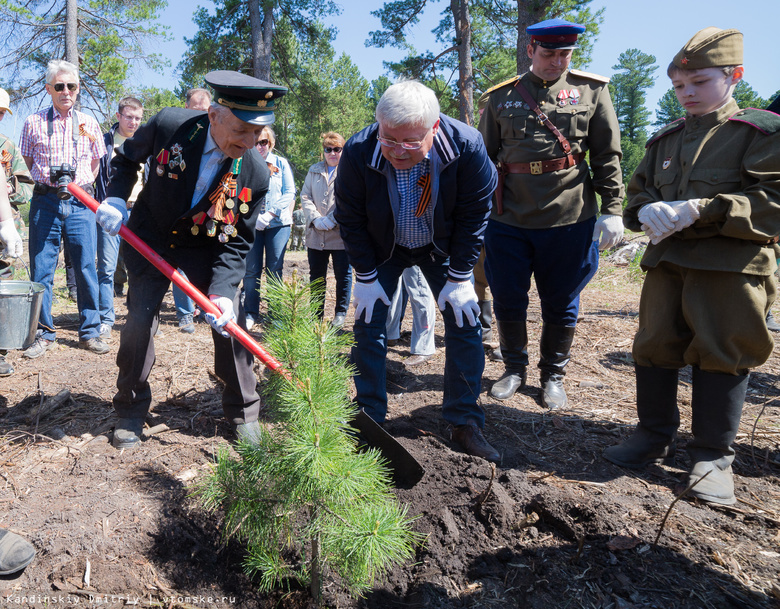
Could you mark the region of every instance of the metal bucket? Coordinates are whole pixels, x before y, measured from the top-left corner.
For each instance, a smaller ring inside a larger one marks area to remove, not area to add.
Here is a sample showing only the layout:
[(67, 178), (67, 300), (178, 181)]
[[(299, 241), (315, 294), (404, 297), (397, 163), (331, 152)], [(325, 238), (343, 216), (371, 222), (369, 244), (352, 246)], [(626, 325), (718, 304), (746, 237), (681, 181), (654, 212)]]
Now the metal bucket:
[(26, 349), (34, 342), (45, 288), (41, 283), (28, 281), (4, 280), (0, 284), (0, 349)]

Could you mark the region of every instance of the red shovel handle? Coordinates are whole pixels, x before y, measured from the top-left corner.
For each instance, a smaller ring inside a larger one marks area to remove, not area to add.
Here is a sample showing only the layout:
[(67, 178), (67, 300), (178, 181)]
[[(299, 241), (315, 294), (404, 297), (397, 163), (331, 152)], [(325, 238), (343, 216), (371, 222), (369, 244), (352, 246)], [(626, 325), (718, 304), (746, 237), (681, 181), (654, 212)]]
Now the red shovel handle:
[[(128, 228), (122, 225), (118, 234), (140, 253), (161, 272), (197, 303), (198, 307), (205, 312), (213, 314), (218, 318), (222, 313), (219, 308), (215, 305), (173, 267)], [(270, 369), (279, 373), (289, 379), (290, 375), (275, 358), (267, 352), (242, 328), (234, 321), (230, 321), (224, 328)], [(95, 213), (100, 204), (79, 186), (72, 182), (67, 187), (73, 196), (83, 203)]]

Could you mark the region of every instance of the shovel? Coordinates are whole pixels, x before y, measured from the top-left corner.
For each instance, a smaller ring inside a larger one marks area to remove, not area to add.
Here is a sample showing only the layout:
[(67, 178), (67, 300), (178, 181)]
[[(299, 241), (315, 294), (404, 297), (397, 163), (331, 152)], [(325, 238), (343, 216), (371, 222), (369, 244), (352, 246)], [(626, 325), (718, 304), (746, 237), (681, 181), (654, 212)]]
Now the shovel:
[[(379, 449), (382, 455), (389, 463), (393, 473), (393, 478), (397, 486), (409, 488), (415, 485), (423, 476), (425, 472), (420, 463), (394, 438), (361, 409), (351, 424), (361, 435), (368, 445)], [(208, 298), (126, 226), (122, 226), (119, 235), (184, 292), (205, 312), (220, 316), (221, 312)], [(291, 381), (292, 377), (289, 372), (252, 337), (234, 321), (230, 321), (224, 328), (267, 367)], [(71, 194), (95, 213), (100, 203), (72, 181), (67, 187)]]

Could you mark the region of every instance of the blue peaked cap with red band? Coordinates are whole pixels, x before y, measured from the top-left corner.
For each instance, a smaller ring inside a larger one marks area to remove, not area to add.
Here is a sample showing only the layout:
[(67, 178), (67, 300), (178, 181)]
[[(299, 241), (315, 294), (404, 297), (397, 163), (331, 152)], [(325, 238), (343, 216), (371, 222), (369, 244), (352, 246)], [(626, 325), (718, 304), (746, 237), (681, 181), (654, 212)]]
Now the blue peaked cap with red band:
[(548, 20), (529, 26), (525, 31), (532, 37), (532, 42), (538, 44), (544, 48), (551, 49), (573, 49), (578, 48), (577, 41), (579, 35), (586, 30), (585, 26), (569, 22), (565, 20), (556, 18)]

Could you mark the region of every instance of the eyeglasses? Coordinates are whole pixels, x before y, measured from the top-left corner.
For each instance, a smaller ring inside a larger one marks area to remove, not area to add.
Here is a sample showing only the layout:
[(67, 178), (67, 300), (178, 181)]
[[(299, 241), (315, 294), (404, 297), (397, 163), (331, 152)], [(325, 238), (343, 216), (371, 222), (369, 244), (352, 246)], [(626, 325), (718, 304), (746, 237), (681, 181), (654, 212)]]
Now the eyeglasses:
[(62, 92), (67, 84), (67, 87), (70, 92), (75, 92), (78, 88), (78, 83), (69, 82), (69, 83), (57, 83), (52, 86), (56, 92)]
[(341, 153), (343, 148), (341, 147), (324, 147), (324, 151), (327, 153)]
[(394, 140), (377, 135), (377, 139), (382, 146), (390, 148), (394, 148), (400, 146), (406, 150), (416, 150), (420, 149), (423, 145), (425, 141), (409, 141), (397, 142)]
[(268, 146), (269, 144), (269, 140), (267, 139), (260, 139), (256, 144), (256, 146)]
[(140, 122), (142, 121), (142, 117), (136, 117), (128, 115), (120, 114), (120, 116), (129, 122)]

